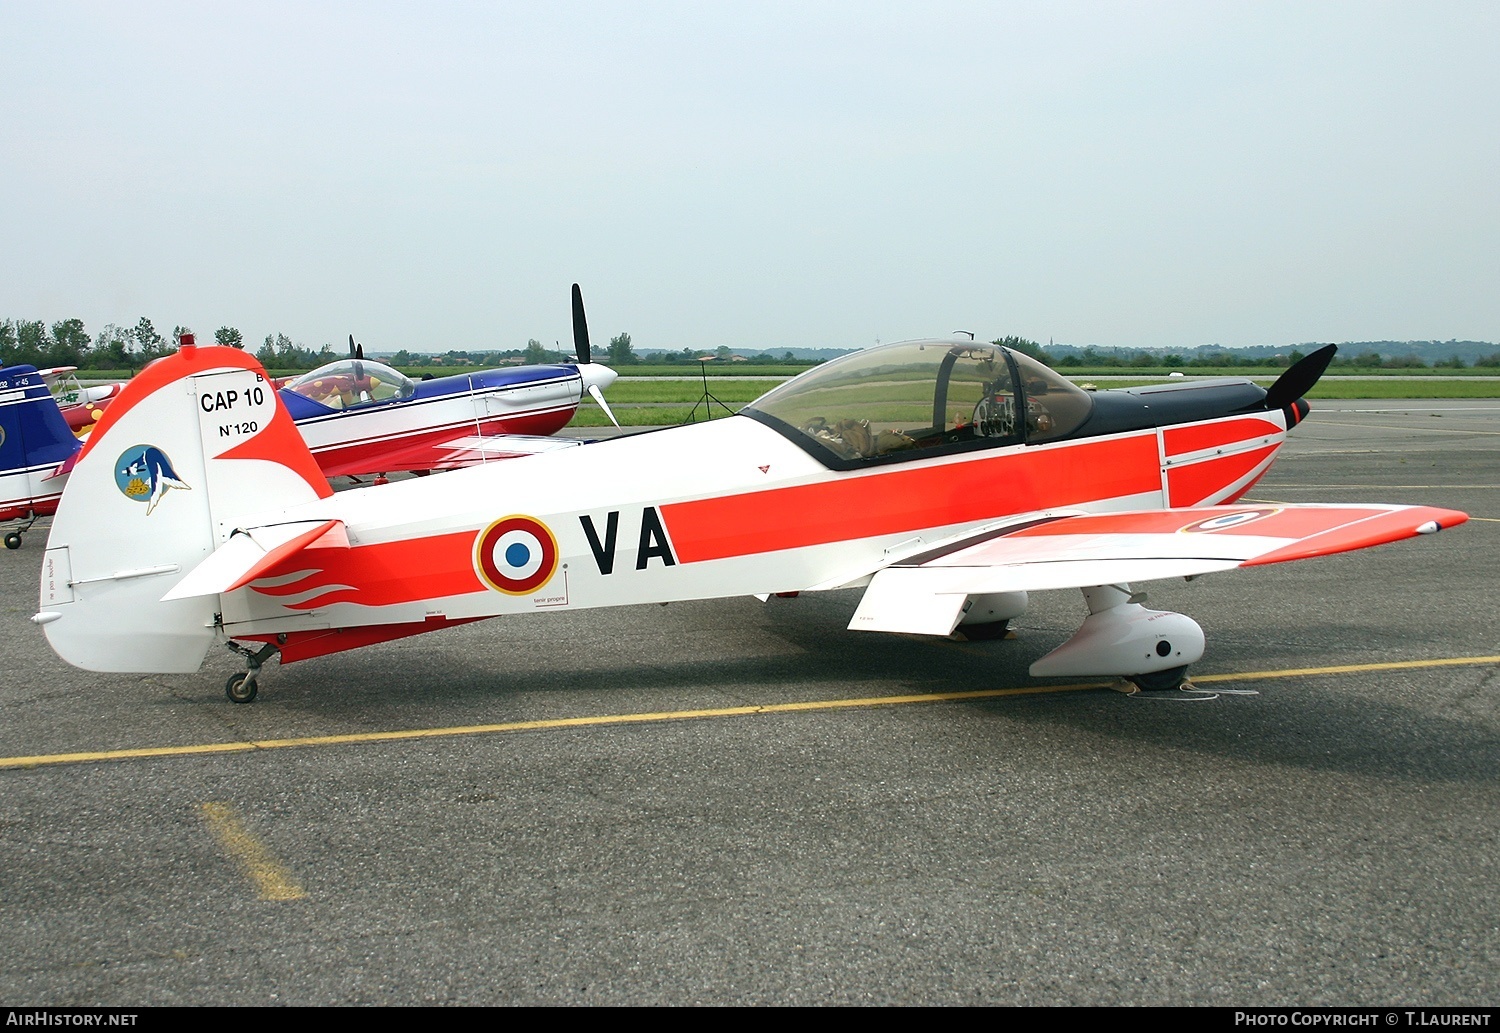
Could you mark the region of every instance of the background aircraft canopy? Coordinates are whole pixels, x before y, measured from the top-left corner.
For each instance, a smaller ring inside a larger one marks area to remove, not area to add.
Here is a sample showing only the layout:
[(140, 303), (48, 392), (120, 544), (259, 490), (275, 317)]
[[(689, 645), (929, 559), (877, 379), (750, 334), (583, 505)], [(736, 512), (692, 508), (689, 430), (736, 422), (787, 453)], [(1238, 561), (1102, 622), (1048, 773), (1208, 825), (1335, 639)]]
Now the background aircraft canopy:
[(346, 358), (327, 364), (299, 377), (283, 388), (334, 409), (345, 409), (410, 397), (416, 392), (416, 384), (409, 377), (382, 363), (356, 358)]
[(1052, 440), (1076, 431), (1092, 411), (1092, 397), (1040, 363), (996, 345), (971, 341), (929, 340), (879, 346), (840, 357), (799, 376), (756, 400), (744, 412), (773, 426), (834, 467), (931, 455), (933, 451), (965, 451), (971, 448)]

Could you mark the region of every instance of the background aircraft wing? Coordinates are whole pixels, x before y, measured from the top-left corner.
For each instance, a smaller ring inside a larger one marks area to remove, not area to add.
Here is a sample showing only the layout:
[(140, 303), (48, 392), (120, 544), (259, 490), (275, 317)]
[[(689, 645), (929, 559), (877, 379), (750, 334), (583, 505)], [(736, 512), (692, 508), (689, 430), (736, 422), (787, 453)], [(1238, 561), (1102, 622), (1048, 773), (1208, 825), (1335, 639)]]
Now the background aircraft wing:
[(898, 560), (875, 572), (850, 625), (851, 629), (946, 635), (958, 624), (968, 595), (1045, 590), (1149, 581), (1335, 554), (1430, 533), (1465, 522), (1467, 514), (1440, 508), (1378, 505), (1238, 505), (1182, 510), (1160, 510), (1065, 516), (992, 529)]

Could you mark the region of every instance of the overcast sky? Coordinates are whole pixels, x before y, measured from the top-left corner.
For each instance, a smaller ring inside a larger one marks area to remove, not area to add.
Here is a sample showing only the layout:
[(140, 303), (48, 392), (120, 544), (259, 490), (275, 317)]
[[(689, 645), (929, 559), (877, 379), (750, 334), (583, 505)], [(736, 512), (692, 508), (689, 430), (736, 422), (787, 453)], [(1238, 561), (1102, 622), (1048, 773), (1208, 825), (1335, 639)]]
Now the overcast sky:
[(1500, 339), (1500, 3), (1486, 2), (884, 3), (154, 3), (0, 2), (0, 319), (84, 319), (90, 332), (149, 316), (160, 329), (238, 327), (252, 344), (275, 331), (315, 348), (353, 334), (371, 350), (523, 347), (527, 339), (569, 340), (569, 285), (582, 283), (595, 344), (628, 330), (636, 347), (851, 347), (962, 330), (1076, 344), (1176, 347), (1397, 339)]

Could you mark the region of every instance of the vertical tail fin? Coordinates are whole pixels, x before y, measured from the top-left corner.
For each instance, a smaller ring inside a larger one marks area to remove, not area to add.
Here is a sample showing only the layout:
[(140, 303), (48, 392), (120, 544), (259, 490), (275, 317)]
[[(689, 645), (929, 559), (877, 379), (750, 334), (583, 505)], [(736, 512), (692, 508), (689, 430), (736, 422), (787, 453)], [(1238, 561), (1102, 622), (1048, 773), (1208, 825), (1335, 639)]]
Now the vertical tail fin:
[(33, 512), (44, 513), (53, 511), (65, 481), (54, 475), (81, 447), (47, 388), (44, 378), (32, 365), (19, 365), (0, 370), (0, 520), (23, 518)]
[(195, 672), (214, 638), (216, 597), (160, 601), (177, 580), (213, 551), (251, 514), (273, 512), (333, 494), (258, 361), (236, 348), (196, 348), (186, 334), (180, 352), (151, 364), (114, 400), (77, 459), (53, 522), (42, 571), (41, 610), (33, 620), (43, 625), (50, 645), (65, 661), (88, 670), (175, 673)]

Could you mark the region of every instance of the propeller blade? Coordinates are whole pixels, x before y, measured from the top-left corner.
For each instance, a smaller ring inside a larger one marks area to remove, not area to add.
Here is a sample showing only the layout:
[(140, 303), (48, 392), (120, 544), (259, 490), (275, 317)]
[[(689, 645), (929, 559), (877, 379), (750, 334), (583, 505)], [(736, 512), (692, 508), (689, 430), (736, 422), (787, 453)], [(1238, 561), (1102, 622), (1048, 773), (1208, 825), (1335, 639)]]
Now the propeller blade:
[(1329, 366), (1337, 350), (1337, 345), (1330, 344), (1309, 354), (1287, 369), (1268, 389), (1265, 401), (1266, 409), (1271, 410), (1286, 408), (1303, 397), (1317, 382)]
[(620, 424), (605, 400), (601, 389), (596, 385), (591, 384), (588, 388), (589, 393), (603, 410), (615, 427), (619, 428)]
[(576, 357), (579, 364), (588, 364), (591, 360), (591, 355), (589, 337), (584, 307), (579, 285), (576, 283), (572, 285), (572, 310)]
[(356, 343), (351, 333), (349, 336), (349, 354), (350, 358), (356, 358)]

